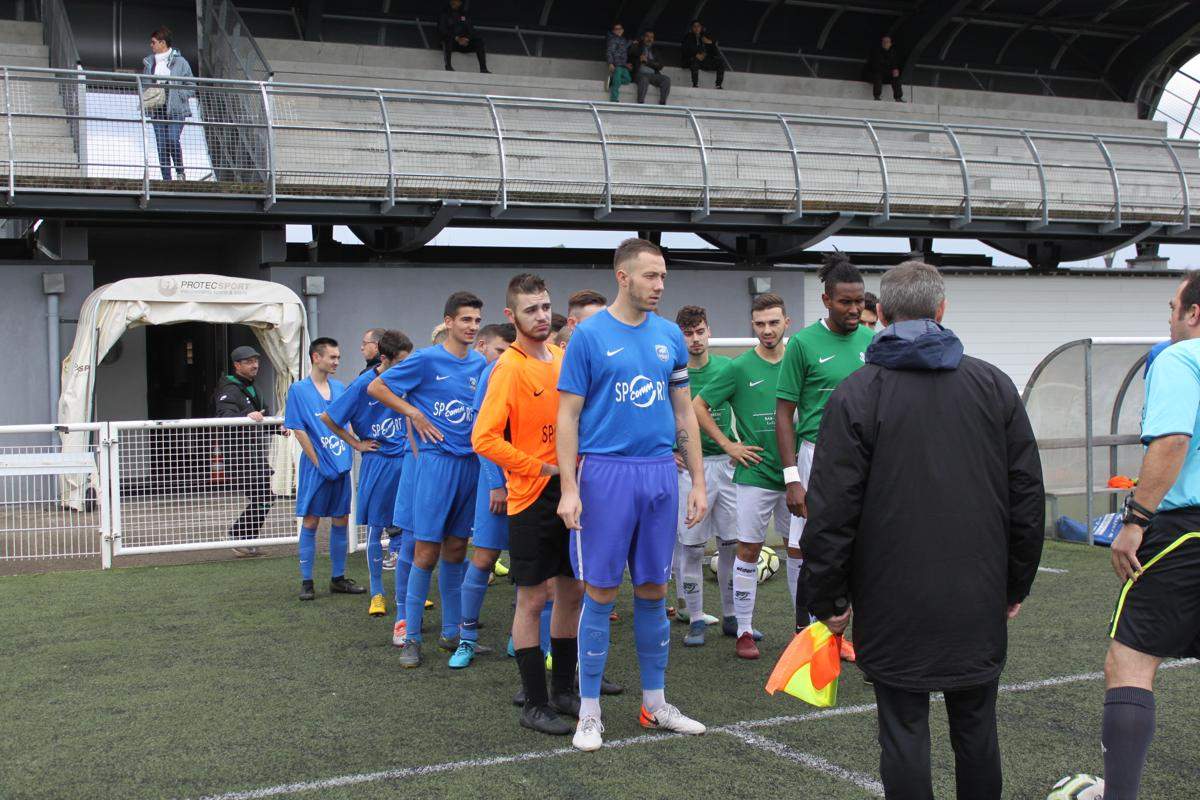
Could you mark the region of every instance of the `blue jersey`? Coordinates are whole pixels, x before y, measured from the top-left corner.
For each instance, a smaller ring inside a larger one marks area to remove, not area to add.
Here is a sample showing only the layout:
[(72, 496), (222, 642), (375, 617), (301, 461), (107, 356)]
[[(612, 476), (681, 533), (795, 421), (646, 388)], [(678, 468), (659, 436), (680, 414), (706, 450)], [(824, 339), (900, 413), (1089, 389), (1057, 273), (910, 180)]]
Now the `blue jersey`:
[(1148, 375), (1142, 425), (1142, 440), (1145, 445), (1157, 438), (1182, 433), (1191, 437), (1190, 446), (1178, 478), (1163, 499), (1157, 510), (1161, 511), (1189, 507), (1200, 507), (1200, 338), (1176, 343), (1162, 351), (1154, 361)]
[(1148, 376), (1150, 368), (1156, 358), (1168, 347), (1173, 343), (1169, 340), (1165, 340), (1155, 345), (1149, 350), (1145, 364), (1144, 376)]
[(284, 427), (293, 430), (302, 430), (309, 436), (318, 458), (317, 469), (326, 480), (331, 480), (341, 473), (349, 472), (352, 464), (352, 454), (349, 447), (320, 420), (319, 415), (329, 410), (330, 405), (346, 391), (344, 384), (333, 378), (329, 378), (330, 400), (326, 400), (318, 391), (310, 377), (295, 383), (288, 390)]
[(451, 354), (441, 344), (418, 350), (406, 359), (383, 373), (381, 378), (391, 391), (402, 396), (425, 415), (444, 437), (442, 442), (420, 443), (421, 452), (428, 450), (460, 456), (472, 454), (471, 434), (475, 413), (473, 402), (481, 374), (486, 364), (485, 358), (473, 349), (462, 359)]
[(558, 385), (559, 390), (584, 397), (584, 404), (579, 423), (579, 453), (642, 457), (669, 455), (674, 445), (676, 432), (669, 390), (688, 386), (687, 350), (679, 327), (652, 313), (638, 326), (630, 326), (618, 321), (606, 308), (578, 326), (566, 351)]
[(376, 440), (380, 446), (376, 453), (387, 456), (402, 456), (409, 450), (404, 417), (367, 394), (367, 388), (377, 375), (373, 368), (364, 372), (348, 386), (344, 393), (330, 404), (327, 412), (334, 423), (344, 428), (348, 421), (353, 427), (354, 433), (358, 438)]
[[(482, 491), (505, 487), (506, 483), (503, 471), (500, 467), (482, 456), (479, 456), (480, 466), (480, 480), (479, 485)], [(481, 375), (472, 406), (476, 415), (480, 411), (490, 382), (490, 378), (498, 362), (498, 359), (487, 366)]]

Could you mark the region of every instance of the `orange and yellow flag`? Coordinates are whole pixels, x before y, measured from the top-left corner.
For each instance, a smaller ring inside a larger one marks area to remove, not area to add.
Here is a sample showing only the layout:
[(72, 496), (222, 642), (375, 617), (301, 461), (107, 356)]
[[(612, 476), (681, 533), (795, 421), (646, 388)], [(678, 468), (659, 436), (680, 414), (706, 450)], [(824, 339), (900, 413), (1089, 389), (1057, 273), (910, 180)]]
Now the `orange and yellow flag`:
[(822, 622), (814, 622), (795, 636), (778, 661), (770, 676), (765, 688), (769, 695), (781, 689), (785, 692), (817, 707), (831, 707), (836, 704), (838, 679), (841, 670), (840, 649), (842, 636), (835, 636)]

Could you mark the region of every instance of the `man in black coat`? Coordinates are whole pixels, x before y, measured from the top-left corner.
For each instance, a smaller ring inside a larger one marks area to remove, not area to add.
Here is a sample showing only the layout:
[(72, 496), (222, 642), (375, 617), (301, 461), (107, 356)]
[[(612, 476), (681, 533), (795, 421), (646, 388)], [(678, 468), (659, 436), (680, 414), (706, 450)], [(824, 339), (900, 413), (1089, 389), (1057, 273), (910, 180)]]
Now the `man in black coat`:
[[(247, 498), (247, 505), (230, 529), (229, 538), (233, 540), (253, 539), (260, 535), (262, 526), (272, 507), (273, 499), (270, 483), (272, 472), (267, 459), (270, 429), (258, 426), (218, 428), (224, 468), (231, 488), (241, 490)], [(260, 354), (250, 346), (239, 346), (230, 353), (234, 372), (219, 379), (214, 392), (214, 416), (221, 418), (245, 417), (260, 423), (269, 412), (254, 382), (260, 368)], [(234, 547), (233, 552), (241, 558), (261, 555), (257, 547)]]
[(486, 53), (484, 39), (477, 34), (465, 11), (462, 0), (449, 0), (448, 8), (439, 16), (438, 31), (442, 38), (444, 55), (444, 68), (448, 71), (453, 71), (451, 56), (453, 52), (467, 53), (472, 52), (476, 54), (480, 73), (489, 73), (486, 62)]
[(659, 91), (659, 104), (666, 106), (671, 88), (671, 80), (663, 71), (663, 63), (659, 61), (654, 31), (645, 31), (640, 39), (629, 47), (628, 56), (633, 68), (633, 79), (637, 86), (637, 102), (641, 104), (645, 102), (649, 84), (655, 85)]
[(893, 46), (892, 38), (885, 34), (881, 39), (880, 45), (872, 50), (869, 56), (865, 71), (866, 80), (872, 83), (874, 99), (878, 101), (882, 95), (882, 86), (884, 82), (890, 83), (895, 101), (903, 103), (903, 88), (901, 76), (902, 61), (900, 56)]
[(1036, 575), (1044, 537), (1044, 492), (1038, 446), (1014, 383), (994, 365), (964, 355), (960, 340), (940, 324), (946, 305), (943, 280), (935, 268), (919, 262), (905, 262), (884, 275), (877, 311), (884, 328), (866, 351), (866, 364), (832, 392), (823, 418), (807, 496), (808, 520), (802, 543), (805, 556), (802, 583), (807, 611), (840, 634), (853, 614), (858, 665), (874, 683), (878, 707), (882, 781), (888, 797), (932, 800), (928, 719), (930, 692), (944, 692), (955, 756), (958, 800), (997, 800), (1001, 795), (1001, 769), (995, 714), (998, 680), (1007, 656), (1007, 621), (1016, 617)]
[(715, 88), (722, 89), (726, 62), (715, 39), (698, 19), (692, 21), (691, 26), (681, 45), (681, 63), (683, 68), (690, 70), (693, 88), (698, 88), (699, 71), (715, 71)]

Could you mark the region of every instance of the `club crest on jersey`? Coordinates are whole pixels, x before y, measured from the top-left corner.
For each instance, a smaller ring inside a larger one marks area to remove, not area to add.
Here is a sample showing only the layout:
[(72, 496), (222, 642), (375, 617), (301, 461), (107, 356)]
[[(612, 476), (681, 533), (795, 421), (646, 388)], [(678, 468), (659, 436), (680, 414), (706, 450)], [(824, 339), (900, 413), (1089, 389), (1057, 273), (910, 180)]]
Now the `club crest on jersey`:
[(660, 361), (667, 362), (669, 358), (669, 352), (667, 346), (661, 344), (655, 345), (655, 351)]
[(470, 388), (474, 391), (477, 387), (477, 377), (470, 377), (469, 380)]

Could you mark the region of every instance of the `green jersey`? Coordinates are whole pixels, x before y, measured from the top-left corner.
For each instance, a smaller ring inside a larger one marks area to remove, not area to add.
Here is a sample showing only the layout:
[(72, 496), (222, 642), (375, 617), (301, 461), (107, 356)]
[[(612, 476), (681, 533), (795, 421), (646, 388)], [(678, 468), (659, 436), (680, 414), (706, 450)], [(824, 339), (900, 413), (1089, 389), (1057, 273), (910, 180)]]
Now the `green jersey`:
[[(708, 383), (732, 361), (726, 356), (712, 354), (704, 367), (698, 369), (688, 368), (691, 393), (693, 397), (699, 396)], [(733, 438), (730, 405), (726, 402), (721, 404), (711, 404), (710, 410), (719, 430), (728, 438)], [(724, 451), (716, 442), (702, 432), (701, 436), (702, 452), (703, 456), (722, 455)]]
[(700, 395), (713, 408), (728, 402), (732, 408), (739, 440), (744, 444), (761, 447), (761, 462), (749, 467), (736, 465), (734, 475), (735, 483), (783, 492), (782, 468), (777, 446), (775, 419), (777, 385), (781, 371), (781, 363), (772, 364), (764, 360), (752, 349), (735, 358), (726, 368), (707, 383)]
[(778, 398), (796, 403), (798, 420), (796, 426), (797, 442), (806, 441), (815, 444), (823, 413), (829, 396), (842, 381), (865, 363), (865, 352), (874, 335), (873, 331), (862, 324), (851, 334), (840, 334), (830, 331), (823, 319), (799, 332), (788, 341), (778, 385)]

